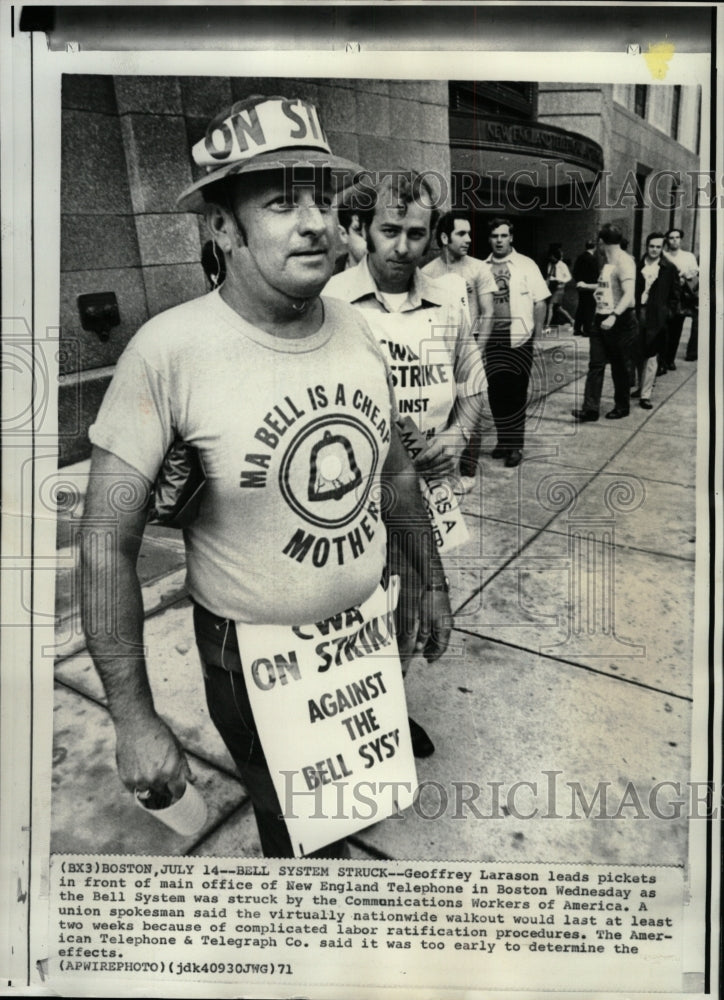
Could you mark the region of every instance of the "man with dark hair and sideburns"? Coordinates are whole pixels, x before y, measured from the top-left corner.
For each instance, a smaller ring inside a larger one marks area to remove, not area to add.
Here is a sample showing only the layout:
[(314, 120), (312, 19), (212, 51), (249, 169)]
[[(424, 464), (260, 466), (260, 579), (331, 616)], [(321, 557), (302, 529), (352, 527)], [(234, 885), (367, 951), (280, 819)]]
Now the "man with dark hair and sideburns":
[[(426, 276), (438, 279), (448, 274), (457, 275), (465, 281), (473, 335), (483, 355), (490, 335), (493, 316), (493, 296), (496, 286), (490, 267), (483, 261), (471, 256), (472, 232), (470, 220), (464, 212), (450, 211), (441, 216), (436, 227), (437, 241), (441, 249), (441, 254), (422, 269)], [(461, 458), (460, 471), (460, 484), (465, 493), (474, 489), (483, 441), (483, 427), (478, 427), (471, 434), (470, 440)]]
[[(419, 631), (411, 642), (432, 661), (444, 653), (450, 633), (450, 604), (415, 476), (398, 436), (387, 363), (359, 313), (342, 303), (320, 295), (332, 272), (336, 250), (333, 174), (360, 169), (331, 153), (314, 106), (307, 101), (254, 96), (217, 115), (192, 151), (201, 175), (178, 199), (183, 210), (202, 213), (227, 266), (221, 287), (154, 317), (137, 332), (122, 355), (90, 436), (94, 447), (82, 534), (85, 581), (84, 621), (89, 649), (104, 685), (115, 729), (118, 773), (126, 787), (139, 793), (167, 790), (178, 797), (192, 776), (179, 740), (155, 709), (143, 648), (143, 604), (136, 566), (151, 488), (172, 441), (177, 437), (199, 449), (208, 478), (197, 517), (184, 532), (189, 590), (210, 715), (233, 757), (252, 802), (264, 856), (292, 857), (293, 849), (250, 704), (237, 643), (235, 624), (297, 626), (330, 618), (369, 599), (385, 576), (387, 535), (403, 528), (414, 541), (409, 550), (429, 588), (421, 595)], [(120, 510), (113, 500), (120, 485), (136, 490), (138, 502)], [(111, 550), (97, 546), (97, 524), (114, 523)], [(313, 853), (323, 857), (349, 857), (344, 839)], [(374, 519), (367, 499), (382, 492), (390, 500)], [(100, 634), (94, 627), (96, 613), (113, 626)], [(351, 408), (355, 392), (370, 403), (364, 410)], [(284, 718), (279, 720), (279, 740), (285, 740)]]
[[(400, 418), (409, 417), (426, 438), (426, 445), (415, 459), (415, 467), (422, 477), (458, 480), (461, 456), (478, 426), (484, 402), (485, 376), (480, 352), (472, 333), (465, 281), (453, 274), (435, 280), (419, 269), (431, 243), (437, 217), (436, 196), (423, 175), (401, 169), (374, 177), (372, 185), (360, 190), (356, 208), (367, 237), (367, 255), (354, 267), (334, 275), (324, 292), (353, 305), (370, 327), (390, 364)], [(414, 753), (421, 758), (434, 753), (434, 744), (420, 724), (410, 719)], [(406, 577), (410, 568), (403, 554), (397, 553), (396, 569)], [(400, 601), (401, 615), (414, 615), (415, 600), (408, 607)], [(414, 630), (411, 619), (401, 625), (403, 632)]]

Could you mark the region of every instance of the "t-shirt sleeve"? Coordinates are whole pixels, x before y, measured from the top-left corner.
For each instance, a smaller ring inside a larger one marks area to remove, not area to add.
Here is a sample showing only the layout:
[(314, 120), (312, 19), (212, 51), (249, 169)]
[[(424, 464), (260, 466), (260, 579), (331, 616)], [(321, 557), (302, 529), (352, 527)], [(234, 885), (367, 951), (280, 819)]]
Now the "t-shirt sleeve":
[(528, 279), (528, 285), (534, 304), (550, 297), (551, 293), (545, 280), (538, 266), (532, 261), (529, 266)]
[(473, 335), (469, 311), (466, 300), (458, 305), (457, 324), (458, 333), (455, 346), (454, 367), (454, 374), (458, 394), (466, 396), (476, 395), (484, 391), (487, 385), (481, 350)]
[(497, 284), (493, 275), (492, 270), (486, 263), (482, 262), (478, 270), (477, 281), (477, 290), (479, 295), (488, 294), (494, 294), (497, 290)]
[(173, 422), (166, 380), (131, 346), (122, 354), (95, 421), (88, 431), (93, 444), (112, 453), (153, 481), (174, 436)]

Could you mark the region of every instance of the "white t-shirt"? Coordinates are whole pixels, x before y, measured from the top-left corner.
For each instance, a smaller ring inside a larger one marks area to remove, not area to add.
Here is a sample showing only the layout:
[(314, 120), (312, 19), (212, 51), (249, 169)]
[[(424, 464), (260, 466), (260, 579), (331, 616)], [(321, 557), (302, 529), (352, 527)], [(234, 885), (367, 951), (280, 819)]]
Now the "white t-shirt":
[(680, 250), (674, 255), (669, 251), (664, 250), (664, 254), (670, 262), (676, 266), (681, 276), (693, 278), (699, 274), (698, 263), (694, 254), (688, 251)]
[(547, 277), (548, 281), (554, 281), (562, 284), (566, 284), (572, 280), (570, 271), (566, 263), (561, 259), (549, 265)]
[(247, 323), (214, 292), (158, 315), (141, 328), (123, 353), (90, 435), (93, 444), (112, 452), (153, 481), (176, 432), (201, 452), (208, 480), (197, 520), (185, 533), (188, 588), (194, 599), (216, 614), (242, 622), (303, 624), (323, 619), (367, 599), (379, 582), (385, 561), (386, 535), (380, 512), (380, 473), (387, 455), (394, 412), (387, 365), (360, 314), (346, 305), (324, 298), (325, 320), (318, 333), (298, 341), (275, 337)]
[(641, 272), (644, 279), (644, 288), (641, 295), (641, 305), (646, 304), (651, 287), (658, 278), (660, 266), (660, 261), (657, 259), (650, 262), (647, 259), (641, 269)]
[(444, 253), (423, 267), (421, 272), (432, 279), (444, 278), (448, 274), (457, 275), (465, 281), (469, 309), (473, 329), (479, 317), (479, 297), (485, 294), (495, 294), (497, 286), (490, 267), (484, 261), (466, 255), (454, 264), (449, 264)]
[(511, 347), (518, 347), (527, 342), (535, 332), (535, 305), (550, 297), (551, 293), (537, 264), (530, 258), (513, 250), (505, 258), (497, 258), (492, 254), (485, 260), (491, 268), (496, 284), (496, 291), (494, 295), (494, 310), (493, 333), (508, 335)]
[(604, 316), (611, 314), (621, 300), (624, 294), (623, 282), (629, 280), (635, 283), (636, 273), (636, 264), (632, 257), (620, 250), (613, 261), (605, 263), (600, 271), (597, 288), (594, 294), (596, 302), (596, 314)]

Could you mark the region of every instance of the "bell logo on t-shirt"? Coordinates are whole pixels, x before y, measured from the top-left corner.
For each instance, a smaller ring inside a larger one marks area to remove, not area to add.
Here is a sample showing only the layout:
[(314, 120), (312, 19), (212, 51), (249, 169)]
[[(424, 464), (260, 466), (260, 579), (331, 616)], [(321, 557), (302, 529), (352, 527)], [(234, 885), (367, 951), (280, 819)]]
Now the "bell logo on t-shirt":
[(282, 495), (289, 507), (307, 523), (323, 529), (338, 529), (355, 521), (363, 511), (379, 460), (379, 446), (370, 427), (355, 414), (335, 413), (314, 418), (305, 424), (289, 442), (282, 455), (279, 471), (279, 484)]
[(364, 556), (368, 550), (378, 544), (381, 519), (379, 472), (391, 438), (388, 384), (383, 381), (376, 399), (361, 387), (340, 382), (331, 385), (319, 384), (307, 387), (305, 392), (286, 396), (263, 416), (256, 430), (247, 430), (248, 440), (254, 440), (254, 450), (245, 451), (238, 487), (257, 494), (267, 490), (278, 491), (284, 507), (277, 507), (276, 523), (287, 525), (281, 552), (288, 559), (320, 569), (330, 562), (344, 568)]
[(359, 485), (362, 479), (362, 475), (355, 459), (353, 448), (348, 438), (340, 434), (333, 435), (327, 428), (322, 439), (313, 445), (310, 457), (310, 473), (308, 495), (309, 501), (338, 500)]

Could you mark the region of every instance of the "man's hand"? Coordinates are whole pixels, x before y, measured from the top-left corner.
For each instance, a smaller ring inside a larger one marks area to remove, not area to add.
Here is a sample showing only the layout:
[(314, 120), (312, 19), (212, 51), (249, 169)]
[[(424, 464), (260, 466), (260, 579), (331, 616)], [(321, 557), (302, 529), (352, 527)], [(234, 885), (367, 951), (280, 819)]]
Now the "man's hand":
[(430, 590), (423, 588), (421, 596), (420, 609), (420, 623), (415, 648), (415, 654), (422, 653), (428, 662), (434, 662), (442, 656), (448, 647), (453, 620), (448, 590)]
[[(179, 741), (155, 711), (143, 651), (143, 600), (136, 565), (145, 523), (148, 498), (151, 482), (112, 453), (94, 448), (81, 535), (81, 555), (83, 570), (82, 608), (87, 645), (106, 692), (109, 710), (116, 730), (116, 755), (119, 777), (127, 789), (161, 791), (167, 787), (174, 796), (180, 796), (191, 774)], [(123, 506), (116, 501), (122, 490), (135, 501)], [(99, 628), (97, 622), (112, 624), (111, 628)], [(110, 545), (103, 541), (107, 532), (110, 537)]]
[[(394, 501), (383, 514), (389, 537), (388, 559), (391, 572), (401, 576), (401, 590), (396, 617), (398, 644), (403, 664), (417, 652), (423, 653), (430, 662), (439, 658), (447, 648), (452, 622), (451, 609), (439, 555), (436, 551), (429, 518), (423, 505), (418, 480), (404, 449), (397, 429), (393, 426), (392, 440), (385, 465), (384, 474), (393, 488)], [(419, 626), (415, 629), (415, 619), (419, 613)], [(429, 584), (436, 589), (427, 590)]]
[(615, 314), (611, 313), (602, 320), (600, 324), (600, 328), (606, 330), (612, 329), (615, 324), (617, 318), (618, 318)]
[(156, 714), (148, 716), (144, 714), (129, 721), (116, 721), (116, 756), (119, 778), (130, 791), (151, 789), (158, 792), (168, 787), (175, 799), (182, 795), (187, 782), (194, 780), (184, 753), (177, 738), (163, 720)]
[(456, 475), (460, 458), (466, 443), (464, 435), (458, 427), (452, 426), (439, 435), (432, 438), (425, 448), (415, 460), (415, 468), (418, 473), (428, 479), (436, 477), (442, 478)]

